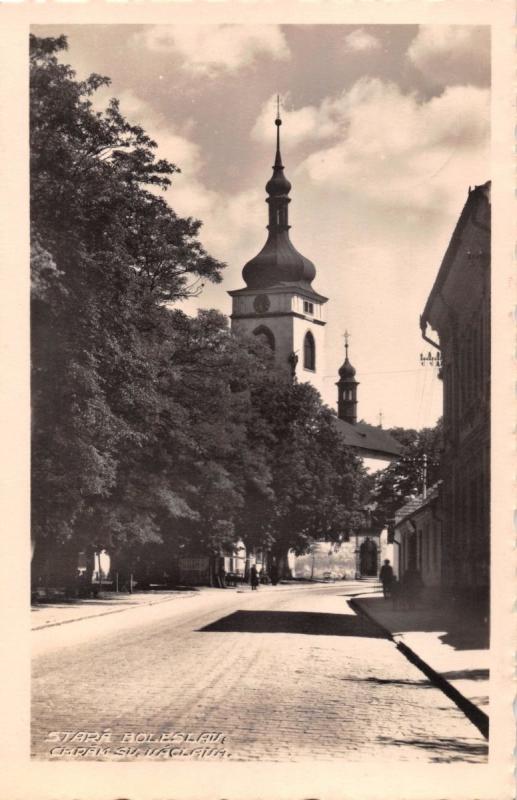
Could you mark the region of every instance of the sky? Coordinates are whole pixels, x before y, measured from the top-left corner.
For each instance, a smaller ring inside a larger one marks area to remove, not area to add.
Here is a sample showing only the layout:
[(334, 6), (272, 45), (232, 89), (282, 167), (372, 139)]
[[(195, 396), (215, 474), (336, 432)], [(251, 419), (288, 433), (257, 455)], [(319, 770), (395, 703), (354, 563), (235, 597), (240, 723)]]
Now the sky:
[(337, 371), (344, 358), (344, 330), (350, 333), (350, 356), (359, 380), (357, 416), (372, 424), (421, 428), (435, 423), (441, 414), (442, 388), (435, 368), (420, 365), (420, 354), (430, 350), (420, 336), (419, 319), (470, 187), (490, 180), (490, 29), (481, 26), (353, 25), (218, 25), (80, 25), (38, 26), (32, 30), (39, 35), (67, 35), (70, 50), (63, 57), (82, 79), (93, 71), (112, 78), (110, 89), (101, 91), (96, 102), (102, 106), (112, 95), (120, 99), (121, 109), (130, 121), (139, 123), (159, 143), (157, 153), (182, 169), (165, 196), (177, 213), (203, 220), (200, 238), (209, 253), (227, 264), (221, 285), (206, 284), (201, 295), (180, 304), (187, 313), (195, 314), (198, 308), (215, 308), (231, 314), (230, 290), (243, 287), (242, 266), (260, 250), (266, 238), (267, 211), (265, 188), (273, 164), (277, 92), (282, 102), (282, 154), (286, 174), (292, 184), (290, 210), (291, 238), (296, 248), (316, 264), (317, 275), (312, 287), (328, 298), (326, 336), (324, 401), (335, 408)]

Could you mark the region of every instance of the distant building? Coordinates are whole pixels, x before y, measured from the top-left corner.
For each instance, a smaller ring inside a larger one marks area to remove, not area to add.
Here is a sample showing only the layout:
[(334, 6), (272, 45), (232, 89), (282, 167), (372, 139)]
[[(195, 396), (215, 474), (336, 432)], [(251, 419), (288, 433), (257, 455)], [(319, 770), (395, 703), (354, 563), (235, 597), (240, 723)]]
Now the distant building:
[(443, 462), (443, 518), (442, 569), (444, 586), (455, 594), (471, 599), (488, 599), (490, 558), (489, 502), (490, 494), (490, 243), (491, 239), (490, 182), (469, 191), (468, 197), (453, 234), (420, 321), (423, 338), (440, 350), (442, 363), (444, 445)]
[(395, 514), (394, 535), (394, 570), (399, 579), (403, 578), (405, 572), (409, 569), (418, 569), (426, 587), (440, 587), (442, 576), (442, 518), (440, 486), (436, 485), (422, 494), (408, 500)]

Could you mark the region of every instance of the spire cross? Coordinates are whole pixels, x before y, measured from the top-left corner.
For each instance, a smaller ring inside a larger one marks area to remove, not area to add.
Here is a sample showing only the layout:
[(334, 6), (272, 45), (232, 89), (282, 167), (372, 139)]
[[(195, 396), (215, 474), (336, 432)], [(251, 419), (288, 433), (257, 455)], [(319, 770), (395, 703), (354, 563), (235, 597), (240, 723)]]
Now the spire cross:
[(344, 336), (345, 344), (346, 357), (348, 358), (348, 351), (350, 334), (349, 334), (348, 330), (345, 330)]
[(277, 96), (277, 119), (280, 119), (280, 97), (278, 93)]

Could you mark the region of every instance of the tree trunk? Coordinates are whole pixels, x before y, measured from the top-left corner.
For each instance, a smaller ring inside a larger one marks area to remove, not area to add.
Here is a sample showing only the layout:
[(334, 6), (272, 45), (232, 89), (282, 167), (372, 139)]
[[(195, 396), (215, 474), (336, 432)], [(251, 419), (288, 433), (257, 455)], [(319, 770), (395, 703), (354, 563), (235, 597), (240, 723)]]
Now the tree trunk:
[(275, 551), (275, 555), (279, 578), (282, 579), (292, 579), (292, 572), (289, 566), (289, 562), (288, 558), (289, 548), (284, 548)]

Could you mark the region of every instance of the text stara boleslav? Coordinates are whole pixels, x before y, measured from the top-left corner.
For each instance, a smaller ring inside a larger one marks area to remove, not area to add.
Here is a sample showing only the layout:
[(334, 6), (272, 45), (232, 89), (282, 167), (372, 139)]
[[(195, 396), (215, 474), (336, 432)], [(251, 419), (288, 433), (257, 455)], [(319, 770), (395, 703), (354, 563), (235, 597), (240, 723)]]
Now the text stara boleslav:
[(51, 731), (45, 739), (50, 745), (50, 756), (74, 756), (78, 757), (91, 756), (131, 756), (157, 756), (203, 758), (222, 758), (229, 757), (229, 753), (221, 748), (226, 738), (225, 733), (214, 731), (205, 731), (198, 733), (175, 731), (167, 731), (158, 733), (129, 731), (116, 734), (109, 730), (99, 731)]

